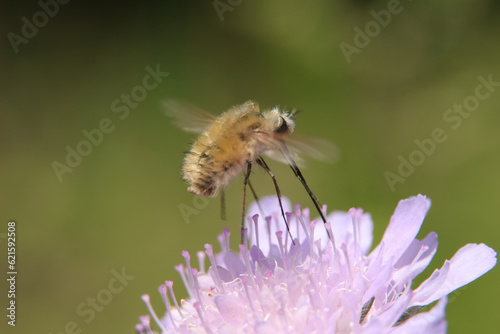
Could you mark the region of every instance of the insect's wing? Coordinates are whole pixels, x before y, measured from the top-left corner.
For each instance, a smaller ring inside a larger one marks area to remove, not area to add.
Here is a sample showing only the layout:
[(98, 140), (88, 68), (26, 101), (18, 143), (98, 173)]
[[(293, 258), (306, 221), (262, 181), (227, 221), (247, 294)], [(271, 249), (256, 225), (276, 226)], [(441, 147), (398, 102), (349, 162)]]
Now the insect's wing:
[(165, 115), (174, 118), (173, 123), (177, 126), (186, 131), (200, 133), (206, 130), (213, 122), (216, 118), (214, 115), (189, 103), (177, 100), (169, 99), (162, 103)]
[(290, 157), (300, 166), (304, 166), (304, 162), (305, 158), (310, 158), (321, 161), (332, 163), (336, 161), (339, 155), (339, 149), (330, 141), (317, 138), (313, 138), (289, 135), (268, 134), (266, 139), (268, 147), (274, 147), (278, 149), (265, 151), (263, 154), (272, 159), (282, 163), (289, 164)]
[(339, 156), (339, 150), (335, 144), (328, 140), (317, 138), (313, 138), (289, 135), (290, 136), (284, 136), (283, 140), (287, 147), (291, 153), (321, 161), (329, 163), (333, 163), (337, 161)]

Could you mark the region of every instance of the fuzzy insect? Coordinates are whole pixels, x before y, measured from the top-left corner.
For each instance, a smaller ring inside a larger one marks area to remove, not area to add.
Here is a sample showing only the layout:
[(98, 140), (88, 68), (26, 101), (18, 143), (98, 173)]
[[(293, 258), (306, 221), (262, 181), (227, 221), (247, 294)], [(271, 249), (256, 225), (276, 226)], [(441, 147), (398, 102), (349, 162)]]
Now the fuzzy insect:
[(281, 203), (281, 194), (274, 175), (262, 157), (266, 156), (288, 164), (301, 182), (314, 203), (323, 221), (326, 222), (320, 203), (308, 186), (296, 162), (301, 161), (298, 154), (303, 153), (321, 160), (326, 160), (331, 157), (336, 148), (330, 142), (317, 139), (303, 138), (291, 135), (295, 128), (293, 117), (298, 113), (294, 110), (290, 112), (282, 111), (278, 107), (260, 112), (259, 106), (256, 102), (248, 101), (232, 108), (217, 117), (203, 110), (191, 105), (172, 100), (164, 102), (166, 114), (174, 119), (174, 124), (187, 131), (201, 133), (185, 157), (182, 169), (182, 177), (188, 184), (188, 191), (194, 194), (202, 196), (215, 196), (219, 190), (224, 204), (224, 189), (239, 173), (244, 172), (242, 223), (242, 230), (244, 225), (246, 186), (249, 185), (255, 197), (255, 193), (249, 181), (251, 169), (254, 164), (261, 166), (272, 178), (281, 208), (283, 218), (288, 225)]

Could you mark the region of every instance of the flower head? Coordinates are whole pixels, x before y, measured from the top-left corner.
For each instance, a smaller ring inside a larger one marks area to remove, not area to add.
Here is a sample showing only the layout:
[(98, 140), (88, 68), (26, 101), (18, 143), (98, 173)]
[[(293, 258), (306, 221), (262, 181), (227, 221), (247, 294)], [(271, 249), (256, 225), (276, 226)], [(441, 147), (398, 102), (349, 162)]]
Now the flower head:
[[(265, 218), (261, 219), (260, 210), (255, 203), (250, 206), (247, 226), (249, 245), (240, 245), (238, 253), (229, 249), (229, 231), (225, 228), (219, 238), (222, 252), (215, 254), (211, 245), (205, 244), (205, 252), (198, 252), (200, 269), (192, 267), (189, 253), (183, 252), (185, 264), (177, 267), (190, 297), (177, 303), (170, 280), (159, 288), (166, 306), (166, 314), (159, 319), (150, 304), (148, 295), (142, 296), (162, 333), (410, 333), (445, 333), (447, 328), (445, 317), (447, 294), (474, 280), (496, 265), (496, 252), (483, 244), (467, 244), (416, 288), (412, 289), (412, 280), (426, 268), (437, 250), (437, 235), (433, 232), (421, 240), (415, 239), (431, 203), (424, 195), (400, 201), (380, 243), (371, 251), (373, 223), (369, 214), (354, 208), (346, 212), (334, 212), (327, 216), (327, 224), (309, 219), (309, 210), (296, 206), (292, 212), (288, 199), (283, 201), (287, 214), (294, 243), (290, 239), (280, 216), (276, 197), (266, 197), (260, 203)], [(136, 327), (139, 333), (153, 333), (146, 315)], [(422, 307), (438, 301), (430, 310), (422, 313)], [(206, 272), (204, 268), (205, 256), (212, 265)]]

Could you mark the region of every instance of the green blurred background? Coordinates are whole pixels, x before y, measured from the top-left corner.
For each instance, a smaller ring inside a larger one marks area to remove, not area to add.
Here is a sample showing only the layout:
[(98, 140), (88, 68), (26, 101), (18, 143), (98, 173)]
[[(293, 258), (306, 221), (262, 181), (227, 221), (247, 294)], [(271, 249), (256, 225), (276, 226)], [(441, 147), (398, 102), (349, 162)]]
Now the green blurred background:
[[(499, 5), (497, 1), (402, 1), (392, 19), (347, 61), (339, 43), (354, 44), (355, 26), (363, 30), (373, 18), (371, 11), (387, 10), (388, 1), (236, 1), (220, 16), (212, 1), (117, 2), (113, 5), (95, 1), (74, 1), (59, 5), (58, 13), (42, 24), (35, 36), (18, 45), (17, 54), (8, 37), (10, 32), (22, 37), (23, 16), (31, 22), (42, 7), (35, 1), (3, 2), (2, 17), (0, 156), (0, 210), (2, 259), (6, 259), (5, 236), (9, 219), (17, 221), (17, 326), (8, 332), (27, 333), (61, 333), (68, 322), (75, 322), (82, 333), (133, 333), (138, 316), (148, 313), (139, 295), (149, 292), (159, 314), (164, 311), (157, 288), (165, 279), (174, 280), (178, 299), (186, 295), (174, 266), (182, 261), (181, 250), (189, 250), (194, 258), (205, 242), (215, 244), (223, 225), (232, 230), (236, 246), (241, 200), (241, 176), (227, 190), (228, 221), (219, 220), (219, 198), (197, 203), (180, 178), (181, 160), (193, 137), (174, 127), (162, 113), (159, 102), (167, 96), (187, 100), (217, 114), (229, 107), (253, 98), (263, 107), (279, 106), (304, 110), (297, 117), (297, 134), (328, 139), (336, 143), (342, 154), (335, 165), (311, 161), (303, 172), (313, 191), (332, 210), (346, 210), (356, 205), (372, 213), (378, 242), (399, 199), (420, 193), (428, 195), (434, 202), (419, 236), (436, 230), (441, 244), (430, 268), (438, 267), (466, 243), (483, 243), (500, 250), (498, 209), (500, 196), (500, 88), (491, 93), (455, 130), (443, 118), (445, 111), (474, 93), (480, 76), (500, 81)], [(497, 332), (500, 270), (496, 269), (453, 295), (447, 310), (450, 333)], [(67, 145), (74, 149), (85, 138), (81, 131), (95, 129), (107, 117), (115, 127), (71, 173), (64, 173), (60, 183), (52, 167), (53, 162), (65, 163)], [(447, 137), (410, 175), (391, 189), (384, 174), (398, 171), (399, 155), (406, 159), (418, 148), (413, 141), (428, 139), (435, 128), (442, 128)], [(171, 73), (123, 118), (111, 108), (112, 102), (141, 85), (149, 67)], [(78, 306), (107, 289), (113, 273), (124, 268), (127, 275), (135, 276), (92, 320), (77, 313)], [(306, 207), (312, 204), (288, 167), (270, 162), (285, 195)], [(260, 195), (273, 193), (272, 184), (260, 169), (251, 177)], [(7, 305), (5, 279), (0, 280), (2, 308)], [(181, 214), (180, 207), (194, 209), (187, 222)], [(7, 328), (4, 314), (0, 328)]]

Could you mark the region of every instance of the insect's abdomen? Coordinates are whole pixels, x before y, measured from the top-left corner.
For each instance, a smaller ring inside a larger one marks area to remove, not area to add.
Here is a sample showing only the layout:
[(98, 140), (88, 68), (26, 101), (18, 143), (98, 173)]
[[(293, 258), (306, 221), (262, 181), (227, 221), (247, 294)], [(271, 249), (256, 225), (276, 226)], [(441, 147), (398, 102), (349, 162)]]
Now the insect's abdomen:
[(197, 141), (185, 158), (183, 168), (183, 179), (189, 183), (188, 191), (194, 194), (204, 196), (212, 196), (217, 189), (214, 179), (215, 175), (209, 167), (214, 165), (213, 158), (202, 151), (199, 148), (198, 142)]
[(242, 143), (230, 137), (221, 138), (217, 141), (212, 141), (208, 138), (203, 136), (194, 144), (191, 150), (187, 155), (184, 162), (183, 173), (183, 177), (189, 184), (188, 191), (194, 194), (204, 196), (213, 196), (218, 189), (226, 187), (232, 179), (246, 167), (248, 161), (252, 160), (252, 156)]
[(188, 192), (203, 196), (213, 196), (218, 189), (226, 187), (234, 177), (247, 167), (247, 163), (253, 162), (258, 150), (251, 133), (261, 128), (261, 118), (258, 112), (252, 111), (244, 113), (233, 112), (229, 111), (225, 114), (195, 142), (184, 161), (183, 172), (183, 178), (189, 183)]
[(195, 144), (190, 152), (186, 157), (183, 169), (183, 177), (189, 184), (188, 191), (194, 194), (204, 196), (213, 196), (218, 189), (226, 187), (231, 180), (245, 168), (249, 157), (246, 149), (237, 143), (226, 145), (221, 145), (217, 143), (204, 143), (202, 138)]

